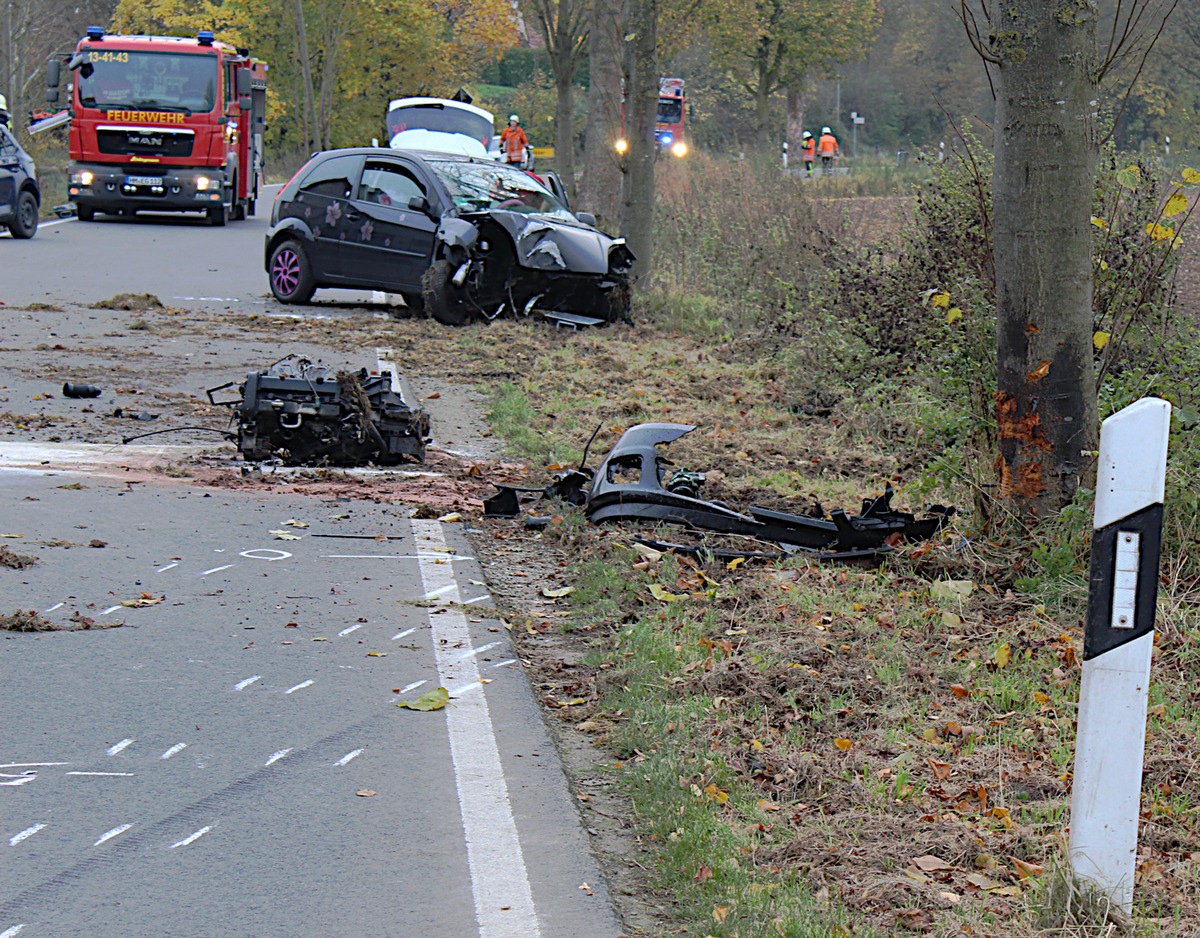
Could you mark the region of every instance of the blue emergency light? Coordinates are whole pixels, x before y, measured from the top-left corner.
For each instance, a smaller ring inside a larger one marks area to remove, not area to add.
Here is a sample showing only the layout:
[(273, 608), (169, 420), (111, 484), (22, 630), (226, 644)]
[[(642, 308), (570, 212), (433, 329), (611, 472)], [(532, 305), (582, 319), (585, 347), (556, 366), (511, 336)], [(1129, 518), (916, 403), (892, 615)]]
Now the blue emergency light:
[(101, 41), (105, 35), (103, 27), (98, 26), (89, 26), (86, 30), (86, 35), (89, 40), (94, 41)]
[(214, 33), (210, 30), (200, 30), (197, 34), (197, 40), (199, 45), (204, 46), (212, 46), (214, 42)]

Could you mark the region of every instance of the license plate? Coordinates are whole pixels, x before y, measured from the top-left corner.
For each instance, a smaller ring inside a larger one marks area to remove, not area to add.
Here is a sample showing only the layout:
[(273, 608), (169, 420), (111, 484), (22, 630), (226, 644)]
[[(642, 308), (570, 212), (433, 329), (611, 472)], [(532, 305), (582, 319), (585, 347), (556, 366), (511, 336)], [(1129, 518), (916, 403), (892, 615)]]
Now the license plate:
[(162, 179), (158, 177), (132, 176), (125, 176), (125, 184), (132, 186), (158, 186), (162, 185)]

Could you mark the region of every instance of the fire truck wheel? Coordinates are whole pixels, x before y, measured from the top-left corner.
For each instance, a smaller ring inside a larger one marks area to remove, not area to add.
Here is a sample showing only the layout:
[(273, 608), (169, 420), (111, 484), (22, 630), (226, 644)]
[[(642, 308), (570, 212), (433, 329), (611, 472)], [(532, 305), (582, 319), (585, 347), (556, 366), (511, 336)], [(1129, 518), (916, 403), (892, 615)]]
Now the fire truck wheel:
[(470, 310), (450, 281), (452, 270), (448, 260), (441, 259), (434, 262), (426, 271), (422, 279), (424, 307), (425, 313), (436, 321), (444, 325), (458, 326), (466, 323), (470, 317)]
[(279, 243), (272, 252), (269, 267), (270, 286), (274, 296), (283, 303), (307, 303), (315, 291), (311, 267), (302, 246), (291, 238)]
[(227, 217), (226, 205), (221, 205), (211, 206), (206, 209), (206, 216), (208, 224), (215, 227), (221, 227), (225, 226)]
[(38, 227), (38, 208), (37, 201), (32, 192), (24, 191), (19, 195), (16, 214), (9, 226), (9, 230), (14, 238), (25, 239), (32, 238)]
[(79, 221), (90, 222), (94, 220), (95, 211), (93, 207), (81, 204), (77, 204), (76, 209), (76, 216)]

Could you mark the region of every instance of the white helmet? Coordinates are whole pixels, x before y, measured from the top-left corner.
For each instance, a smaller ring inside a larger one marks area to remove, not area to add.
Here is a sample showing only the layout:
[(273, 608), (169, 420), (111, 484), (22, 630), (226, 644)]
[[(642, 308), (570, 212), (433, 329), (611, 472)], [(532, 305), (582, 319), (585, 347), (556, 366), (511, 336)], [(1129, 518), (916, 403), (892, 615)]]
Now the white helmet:
[(807, 131), (804, 131), (802, 135), (802, 139), (807, 139), (812, 137), (811, 133)]
[(824, 126), (821, 131), (824, 135), (825, 134), (831, 133), (831, 130), (829, 126)]
[(509, 118), (509, 122), (519, 122), (519, 118), (517, 114), (511, 114)]

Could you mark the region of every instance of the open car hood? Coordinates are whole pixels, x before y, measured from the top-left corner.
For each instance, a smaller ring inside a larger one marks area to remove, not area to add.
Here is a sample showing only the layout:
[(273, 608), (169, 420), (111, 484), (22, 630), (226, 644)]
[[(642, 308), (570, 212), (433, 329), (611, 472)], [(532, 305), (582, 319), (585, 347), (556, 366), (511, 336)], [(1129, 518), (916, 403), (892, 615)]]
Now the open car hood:
[(394, 135), (389, 142), (390, 149), (403, 150), (414, 150), (458, 155), (481, 158), (487, 158), (487, 150), (480, 141), (463, 134), (425, 130), (417, 128), (403, 131)]

